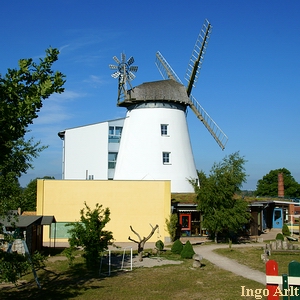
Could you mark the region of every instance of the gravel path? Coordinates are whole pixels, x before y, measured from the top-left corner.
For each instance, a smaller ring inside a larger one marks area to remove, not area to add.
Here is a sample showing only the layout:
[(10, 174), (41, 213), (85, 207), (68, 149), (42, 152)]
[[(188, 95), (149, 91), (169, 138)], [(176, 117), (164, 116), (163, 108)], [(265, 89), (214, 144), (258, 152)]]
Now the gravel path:
[[(265, 285), (266, 283), (266, 277), (265, 273), (252, 269), (233, 260), (217, 254), (212, 251), (219, 248), (228, 248), (228, 245), (223, 245), (217, 244), (215, 245), (201, 245), (193, 247), (195, 252), (200, 255), (205, 259), (209, 261), (219, 267), (226, 270), (248, 279), (250, 279)], [(232, 248), (241, 247), (255, 247), (260, 246), (260, 244), (242, 244), (240, 245), (233, 245)]]

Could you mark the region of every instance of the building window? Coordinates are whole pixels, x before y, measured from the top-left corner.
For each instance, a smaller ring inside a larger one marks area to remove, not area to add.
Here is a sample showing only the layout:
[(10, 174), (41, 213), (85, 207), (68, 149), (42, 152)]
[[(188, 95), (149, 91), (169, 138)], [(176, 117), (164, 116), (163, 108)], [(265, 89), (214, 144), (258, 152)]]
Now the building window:
[(164, 136), (168, 136), (168, 125), (166, 124), (161, 124), (161, 135)]
[(163, 164), (170, 164), (170, 152), (163, 152), (162, 154)]
[(108, 155), (108, 169), (115, 169), (116, 164), (117, 160), (117, 154), (119, 153), (115, 152), (109, 152)]
[(109, 143), (120, 143), (121, 135), (122, 131), (122, 127), (118, 126), (109, 126)]

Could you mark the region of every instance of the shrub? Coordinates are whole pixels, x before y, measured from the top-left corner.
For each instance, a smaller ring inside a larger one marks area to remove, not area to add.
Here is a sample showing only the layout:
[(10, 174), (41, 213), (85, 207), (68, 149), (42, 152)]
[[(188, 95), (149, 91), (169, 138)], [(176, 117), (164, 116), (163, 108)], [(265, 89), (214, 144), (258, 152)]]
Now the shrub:
[(276, 236), (276, 240), (279, 240), (284, 241), (284, 237), (282, 233), (278, 233)]
[(182, 250), (181, 254), (180, 254), (182, 258), (191, 259), (195, 253), (193, 249), (193, 247), (191, 243), (189, 242), (191, 241), (187, 241)]
[(165, 220), (168, 232), (170, 235), (171, 241), (174, 242), (176, 238), (177, 226), (178, 221), (178, 217), (177, 214), (172, 214), (171, 213), (169, 221), (168, 219)]
[(171, 248), (171, 252), (177, 254), (181, 254), (182, 250), (183, 250), (183, 246), (182, 242), (178, 239), (179, 240), (176, 240), (173, 244)]
[(155, 243), (155, 247), (160, 251), (162, 251), (164, 248), (164, 243), (160, 240), (159, 240)]
[(91, 209), (84, 201), (85, 208), (80, 210), (80, 222), (74, 222), (66, 224), (66, 226), (70, 226), (70, 229), (68, 229), (69, 236), (70, 251), (66, 253), (69, 258), (70, 265), (72, 262), (72, 251), (75, 250), (75, 247), (83, 247), (83, 255), (82, 255), (85, 259), (86, 264), (88, 268), (96, 268), (99, 263), (99, 256), (103, 251), (108, 249), (108, 245), (112, 242), (113, 239), (112, 232), (103, 229), (110, 220), (110, 212), (109, 208), (103, 209), (102, 206), (97, 203), (95, 208)]
[(282, 234), (285, 236), (290, 236), (290, 234), (291, 234), (289, 229), (287, 225), (288, 224), (284, 224), (282, 228)]
[(37, 269), (45, 267), (45, 262), (47, 261), (47, 257), (46, 257), (37, 251), (36, 250), (32, 256), (31, 255), (31, 260), (35, 268), (37, 268)]

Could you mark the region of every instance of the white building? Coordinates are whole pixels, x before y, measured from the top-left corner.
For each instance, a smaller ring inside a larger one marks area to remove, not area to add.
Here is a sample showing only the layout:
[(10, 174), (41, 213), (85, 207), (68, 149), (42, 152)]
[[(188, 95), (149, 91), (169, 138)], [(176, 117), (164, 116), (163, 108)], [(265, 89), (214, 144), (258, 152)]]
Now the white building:
[(188, 180), (198, 178), (192, 152), (186, 119), (186, 110), (189, 102), (184, 86), (173, 80), (163, 80), (155, 82), (144, 83), (131, 90), (124, 102), (118, 105), (127, 108), (126, 118), (120, 119), (69, 129), (59, 132), (59, 136), (63, 139), (63, 179), (86, 179), (143, 180), (171, 180), (171, 192), (176, 193), (186, 193), (194, 191)]
[(67, 129), (58, 133), (59, 137), (63, 140), (63, 155), (62, 178), (65, 179), (87, 179), (110, 180), (114, 179), (114, 173), (117, 155), (119, 150), (120, 140), (124, 122), (124, 118), (83, 126)]

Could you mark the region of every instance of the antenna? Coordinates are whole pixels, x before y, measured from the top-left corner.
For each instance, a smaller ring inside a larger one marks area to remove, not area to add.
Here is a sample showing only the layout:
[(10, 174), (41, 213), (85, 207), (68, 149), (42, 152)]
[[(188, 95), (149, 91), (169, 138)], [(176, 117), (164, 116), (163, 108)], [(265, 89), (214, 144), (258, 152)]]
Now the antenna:
[(112, 70), (116, 70), (111, 76), (119, 81), (118, 88), (118, 105), (122, 99), (123, 100), (124, 100), (126, 93), (128, 89), (128, 85), (132, 90), (131, 81), (135, 79), (135, 74), (138, 70), (138, 66), (131, 66), (134, 62), (134, 58), (131, 56), (126, 62), (126, 55), (123, 53), (121, 53), (121, 60), (120, 60), (115, 56), (113, 57), (114, 61), (119, 65), (114, 65), (110, 64), (109, 67)]

